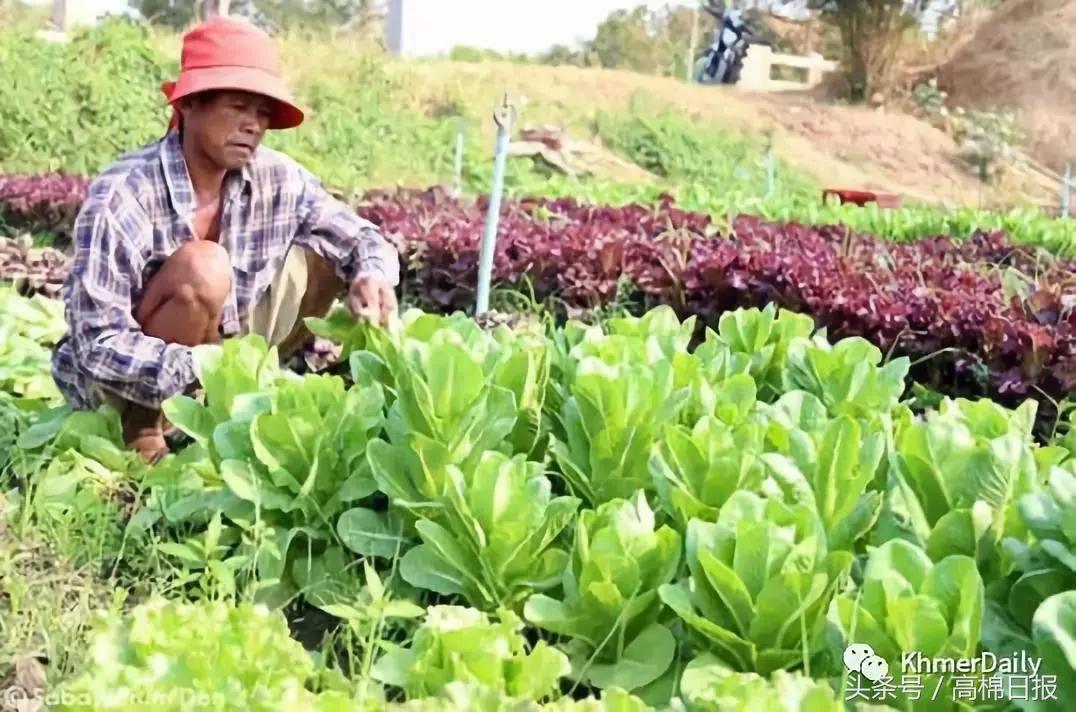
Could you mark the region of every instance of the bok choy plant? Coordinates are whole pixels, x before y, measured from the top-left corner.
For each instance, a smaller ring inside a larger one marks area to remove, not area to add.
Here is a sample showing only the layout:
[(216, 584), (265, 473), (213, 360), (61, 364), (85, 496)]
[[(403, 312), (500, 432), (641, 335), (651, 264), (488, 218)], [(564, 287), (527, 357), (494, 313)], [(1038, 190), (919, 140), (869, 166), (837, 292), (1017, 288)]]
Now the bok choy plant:
[(563, 653), (540, 640), (530, 651), (522, 634), (523, 623), (513, 612), (501, 610), (496, 621), (491, 621), (487, 615), (472, 608), (448, 605), (430, 606), (408, 647), (394, 649), (381, 657), (372, 669), (372, 676), (380, 682), (402, 688), (411, 700), (442, 695), (449, 684), (458, 683), (496, 692), (503, 699), (522, 701), (540, 701), (553, 695), (561, 678), (570, 672), (569, 661)]
[[(840, 595), (832, 612), (847, 643), (866, 643), (876, 655), (886, 661), (892, 684), (899, 688), (906, 674), (902, 662), (905, 654), (920, 655), (925, 658), (946, 657), (967, 660), (978, 654), (984, 610), (984, 585), (973, 558), (955, 553), (934, 563), (923, 549), (905, 540), (894, 539), (872, 550), (863, 573), (862, 583), (858, 590)], [(893, 701), (903, 709), (956, 709), (952, 676), (917, 670), (907, 673), (924, 691), (920, 698)], [(981, 669), (969, 674), (983, 676)]]
[(223, 489), (237, 505), (225, 508), (234, 524), (258, 534), (256, 557), (258, 575), (264, 584), (277, 583), (276, 594), (286, 595), (342, 569), (345, 562), (335, 533), (337, 517), (349, 504), (366, 498), (378, 489), (365, 455), (368, 442), (383, 430), (384, 395), (380, 384), (360, 379), (348, 389), (341, 377), (325, 375), (290, 376), (276, 370), (274, 353), (257, 334), (226, 342), (220, 347), (201, 347), (198, 362), (199, 377), (206, 389), (206, 406), (186, 396), (178, 396), (165, 403), (166, 416), (208, 453), (219, 475)]
[(810, 664), (810, 659), (824, 649), (825, 615), (837, 588), (850, 569), (853, 557), (849, 552), (828, 550), (824, 526), (811, 506), (803, 503), (790, 505), (745, 491), (737, 491), (725, 502), (715, 523), (693, 519), (687, 524), (686, 554), (689, 576), (684, 580), (659, 587), (660, 599), (680, 617), (693, 634), (698, 649), (712, 654), (737, 672), (755, 672), (765, 677), (774, 671)]
[(678, 532), (667, 526), (656, 527), (654, 514), (641, 490), (630, 499), (615, 499), (578, 515), (571, 557), (561, 576), (562, 591), (555, 595), (539, 593), (529, 597), (524, 608), (524, 619), (542, 629), (566, 637), (573, 678), (599, 689), (615, 687), (630, 691), (650, 685), (666, 673), (673, 661), (677, 646), (672, 632), (661, 622), (662, 604), (658, 594), (659, 587), (673, 579), (680, 565), (682, 540)]
[(565, 496), (552, 497), (550, 481), (542, 474), (540, 464), (526, 462), (521, 455), (511, 459), (499, 452), (487, 452), (470, 478), (465, 478), (457, 467), (447, 466), (451, 482), (441, 523), (421, 518), (415, 526), (423, 543), (407, 551), (400, 563), (402, 577), (414, 586), (444, 594), (461, 594), (474, 606), (488, 610), (501, 606), (513, 606), (535, 591), (549, 590), (558, 584), (568, 563), (568, 553), (553, 543), (572, 521), (579, 505), (579, 499)]

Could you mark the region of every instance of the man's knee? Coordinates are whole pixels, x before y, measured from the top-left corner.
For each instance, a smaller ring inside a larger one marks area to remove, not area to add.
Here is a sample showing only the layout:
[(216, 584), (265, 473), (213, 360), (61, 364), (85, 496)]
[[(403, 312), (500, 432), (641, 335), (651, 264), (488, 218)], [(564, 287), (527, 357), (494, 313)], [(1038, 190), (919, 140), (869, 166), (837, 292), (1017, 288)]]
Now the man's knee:
[(227, 298), (231, 287), (232, 271), (230, 258), (226, 250), (217, 243), (205, 241), (194, 241), (186, 244), (177, 250), (169, 259), (173, 284), (171, 291), (174, 299), (193, 304), (197, 303), (208, 307), (219, 308)]

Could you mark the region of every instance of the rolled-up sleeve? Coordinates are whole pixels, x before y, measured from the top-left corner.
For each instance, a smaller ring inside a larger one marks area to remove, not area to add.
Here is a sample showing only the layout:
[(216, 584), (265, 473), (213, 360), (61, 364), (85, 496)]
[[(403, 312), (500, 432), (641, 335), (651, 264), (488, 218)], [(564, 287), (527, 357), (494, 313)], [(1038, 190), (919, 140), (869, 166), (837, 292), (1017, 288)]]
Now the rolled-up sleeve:
[(151, 227), (138, 209), (116, 196), (109, 200), (90, 201), (82, 211), (75, 227), (76, 251), (67, 287), (68, 313), (72, 356), (85, 377), (103, 389), (127, 400), (157, 409), (164, 400), (185, 390), (196, 381), (192, 349), (179, 344), (166, 344), (163, 340), (145, 335), (133, 314), (133, 295), (140, 287), (143, 258), (134, 245), (140, 231), (149, 231)]
[(338, 275), (349, 283), (360, 276), (367, 275), (375, 277), (395, 286), (399, 284), (400, 276), (399, 253), (380, 232), (376, 225), (358, 215), (353, 209), (330, 195), (315, 176), (305, 169), (300, 169), (301, 190), (299, 199), (300, 223), (295, 242), (311, 249), (333, 264)]

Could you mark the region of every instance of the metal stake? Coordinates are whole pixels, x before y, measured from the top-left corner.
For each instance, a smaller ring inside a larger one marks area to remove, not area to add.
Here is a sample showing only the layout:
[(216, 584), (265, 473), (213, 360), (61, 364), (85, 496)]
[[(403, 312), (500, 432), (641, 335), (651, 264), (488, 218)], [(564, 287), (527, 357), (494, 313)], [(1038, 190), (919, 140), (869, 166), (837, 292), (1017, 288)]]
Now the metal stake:
[(464, 132), (462, 119), (457, 122), (457, 129), (455, 139), (454, 189), (457, 197), (462, 194), (462, 172), (464, 141)]
[(516, 116), (516, 107), (509, 105), (506, 92), (501, 106), (494, 110), (493, 116), (497, 129), (493, 181), (481, 249), (477, 290), (476, 316), (487, 312), (489, 308), (489, 293), (502, 193), (508, 142)]
[(1066, 164), (1065, 172), (1061, 188), (1061, 217), (1066, 219), (1070, 217), (1071, 213), (1071, 188), (1073, 184), (1072, 179), (1072, 168), (1071, 164)]

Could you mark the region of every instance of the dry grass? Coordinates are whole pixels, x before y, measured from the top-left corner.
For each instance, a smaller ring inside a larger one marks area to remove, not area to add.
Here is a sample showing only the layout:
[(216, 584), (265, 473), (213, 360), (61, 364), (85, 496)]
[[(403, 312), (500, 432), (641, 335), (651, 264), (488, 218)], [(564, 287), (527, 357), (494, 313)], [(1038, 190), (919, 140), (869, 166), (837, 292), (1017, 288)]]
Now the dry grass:
[(1073, 117), (1076, 113), (1076, 29), (1076, 0), (1009, 0), (996, 15), (980, 26), (974, 34), (940, 70), (939, 85), (950, 94), (956, 104), (979, 108), (1005, 107), (1016, 111), (1022, 126), (1031, 138), (1029, 150), (1041, 161), (1055, 170), (1061, 170), (1066, 161), (1076, 161)]

